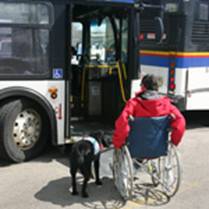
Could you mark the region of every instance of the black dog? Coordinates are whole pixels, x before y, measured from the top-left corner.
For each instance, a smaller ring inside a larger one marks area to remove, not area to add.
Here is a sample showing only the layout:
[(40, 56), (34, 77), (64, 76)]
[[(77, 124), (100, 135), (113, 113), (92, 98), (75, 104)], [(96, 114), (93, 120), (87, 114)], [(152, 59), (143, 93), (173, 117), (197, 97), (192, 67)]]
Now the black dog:
[(99, 172), (100, 162), (99, 163), (100, 155), (100, 148), (102, 145), (107, 148), (108, 144), (105, 140), (104, 133), (101, 131), (99, 131), (94, 133), (89, 136), (85, 137), (80, 141), (76, 142), (72, 147), (70, 159), (70, 171), (72, 178), (72, 195), (76, 195), (78, 194), (76, 181), (76, 175), (77, 171), (80, 171), (84, 178), (82, 189), (81, 193), (82, 197), (88, 197), (87, 188), (87, 184), (89, 180), (92, 176), (91, 168), (92, 164), (94, 161), (95, 177), (96, 177), (95, 182), (98, 185), (102, 185), (102, 183), (99, 176)]

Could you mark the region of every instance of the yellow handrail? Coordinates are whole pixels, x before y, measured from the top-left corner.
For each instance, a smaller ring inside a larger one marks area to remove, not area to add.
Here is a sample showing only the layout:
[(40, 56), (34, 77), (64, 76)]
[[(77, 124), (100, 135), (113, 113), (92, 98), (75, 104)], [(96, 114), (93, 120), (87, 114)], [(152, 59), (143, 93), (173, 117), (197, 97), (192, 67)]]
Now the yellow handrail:
[(118, 77), (120, 86), (121, 94), (123, 100), (126, 104), (127, 100), (125, 95), (125, 91), (122, 77), (122, 71), (120, 66), (120, 62), (118, 61), (116, 64), (116, 68), (118, 71)]
[(124, 63), (121, 63), (124, 77), (125, 80), (127, 80), (127, 76), (126, 67)]

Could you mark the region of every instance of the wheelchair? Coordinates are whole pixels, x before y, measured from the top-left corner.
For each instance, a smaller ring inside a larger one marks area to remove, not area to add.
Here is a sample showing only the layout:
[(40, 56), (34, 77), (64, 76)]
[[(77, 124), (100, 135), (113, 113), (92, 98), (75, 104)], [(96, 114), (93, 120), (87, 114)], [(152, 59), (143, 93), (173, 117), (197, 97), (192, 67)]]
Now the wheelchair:
[[(181, 170), (178, 152), (177, 152), (176, 148), (169, 139), (169, 132), (170, 116), (160, 116), (162, 117), (140, 118), (134, 118), (130, 123), (130, 132), (126, 144), (119, 149), (115, 149), (113, 153), (113, 162), (112, 167), (114, 183), (121, 196), (126, 200), (133, 198), (137, 190), (141, 189), (142, 187), (158, 189), (170, 198), (176, 194), (180, 186), (181, 178)], [(140, 178), (141, 180), (144, 172), (147, 176), (149, 183), (141, 183)]]

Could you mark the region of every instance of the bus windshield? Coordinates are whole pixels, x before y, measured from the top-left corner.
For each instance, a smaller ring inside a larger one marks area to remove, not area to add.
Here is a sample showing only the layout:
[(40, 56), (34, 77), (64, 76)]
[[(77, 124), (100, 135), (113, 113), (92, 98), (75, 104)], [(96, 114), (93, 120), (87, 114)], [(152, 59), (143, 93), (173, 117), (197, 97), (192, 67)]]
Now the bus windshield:
[[(140, 13), (141, 27), (140, 26), (141, 34), (140, 32), (141, 47), (144, 49), (148, 49), (169, 50), (180, 50), (179, 46), (180, 47), (184, 45), (182, 45), (183, 39), (184, 26), (185, 20), (185, 16), (184, 12), (182, 8), (180, 10), (180, 2), (182, 1), (162, 1), (156, 2), (149, 0), (145, 0), (143, 2), (148, 3), (146, 4), (151, 3), (154, 5), (161, 5), (163, 9), (147, 8), (146, 8)], [(155, 25), (155, 17), (160, 17), (163, 19), (164, 27), (164, 33), (161, 42), (157, 44), (156, 42)]]
[[(209, 22), (209, 2), (206, 0), (182, 1), (172, 0), (163, 0), (158, 2), (163, 8), (163, 11), (152, 10), (152, 12), (150, 8), (146, 9), (146, 8), (140, 13), (141, 19), (141, 35), (140, 33), (141, 47), (143, 49), (159, 50), (178, 51), (208, 51), (209, 47), (209, 32), (208, 28)], [(165, 28), (165, 32), (162, 40), (160, 44), (156, 44), (155, 36), (154, 19), (157, 16), (161, 16), (163, 20)], [(152, 2), (151, 0), (143, 0), (143, 2), (148, 3)], [(153, 2), (156, 6), (157, 3)]]
[(0, 3), (0, 76), (9, 76), (10, 78), (13, 76), (31, 76), (29, 75), (45, 76), (49, 74), (48, 46), (49, 42), (49, 29), (51, 22), (50, 11), (51, 7), (47, 4), (15, 3)]

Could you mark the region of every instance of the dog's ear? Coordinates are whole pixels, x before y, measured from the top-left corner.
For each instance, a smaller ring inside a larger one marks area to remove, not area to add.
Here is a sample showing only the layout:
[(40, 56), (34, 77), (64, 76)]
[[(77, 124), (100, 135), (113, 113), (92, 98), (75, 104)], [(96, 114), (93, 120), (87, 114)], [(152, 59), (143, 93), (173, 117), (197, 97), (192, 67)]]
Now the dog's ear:
[(97, 130), (97, 134), (96, 132), (98, 138), (100, 142), (98, 143), (102, 143), (104, 147), (108, 148), (109, 147), (111, 146), (112, 142), (112, 138), (109, 134), (105, 134), (104, 131), (100, 130), (98, 132)]
[(104, 131), (100, 130), (99, 129), (96, 133), (99, 135), (97, 136), (101, 138), (104, 137)]
[(90, 134), (90, 136), (97, 138), (103, 138), (104, 134), (105, 133), (101, 130), (97, 130), (99, 131), (95, 131)]
[(104, 136), (104, 131), (100, 130), (93, 132), (89, 135), (92, 137), (96, 139), (97, 140), (99, 144), (103, 144)]

